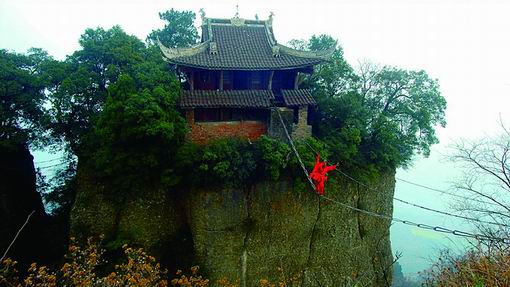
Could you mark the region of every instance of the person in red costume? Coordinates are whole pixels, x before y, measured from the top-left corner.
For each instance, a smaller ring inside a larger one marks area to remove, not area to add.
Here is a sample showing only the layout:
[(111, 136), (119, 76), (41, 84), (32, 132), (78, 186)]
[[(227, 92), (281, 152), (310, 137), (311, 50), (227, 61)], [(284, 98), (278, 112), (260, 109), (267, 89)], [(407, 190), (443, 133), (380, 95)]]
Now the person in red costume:
[(336, 169), (337, 165), (328, 166), (325, 162), (321, 162), (320, 159), (320, 154), (317, 154), (316, 161), (315, 165), (312, 171), (309, 175), (315, 184), (316, 190), (320, 195), (324, 195), (324, 185), (328, 178), (327, 175), (328, 172), (333, 170)]

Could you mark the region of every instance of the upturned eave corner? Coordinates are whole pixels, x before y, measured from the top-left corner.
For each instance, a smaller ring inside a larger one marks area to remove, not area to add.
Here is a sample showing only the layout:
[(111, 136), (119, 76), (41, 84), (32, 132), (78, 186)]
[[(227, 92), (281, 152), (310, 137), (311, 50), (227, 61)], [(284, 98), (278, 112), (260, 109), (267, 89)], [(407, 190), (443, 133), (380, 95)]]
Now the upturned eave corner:
[(279, 51), (281, 53), (297, 57), (312, 59), (316, 59), (326, 61), (330, 61), (333, 54), (335, 50), (335, 47), (332, 47), (326, 50), (316, 51), (307, 51), (294, 49), (280, 44), (276, 44), (277, 48)]
[(195, 55), (204, 51), (209, 47), (210, 41), (205, 41), (201, 43), (191, 47), (181, 48), (170, 48), (165, 46), (158, 38), (157, 41), (158, 46), (160, 49), (165, 59), (170, 60), (170, 61), (177, 58), (183, 57), (187, 57)]

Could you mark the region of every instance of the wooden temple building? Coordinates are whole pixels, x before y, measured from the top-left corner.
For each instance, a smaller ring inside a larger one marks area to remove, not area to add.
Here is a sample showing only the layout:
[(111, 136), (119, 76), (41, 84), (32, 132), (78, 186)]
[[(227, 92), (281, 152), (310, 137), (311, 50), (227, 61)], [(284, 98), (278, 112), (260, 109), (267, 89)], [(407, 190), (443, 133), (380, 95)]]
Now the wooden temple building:
[(169, 48), (160, 43), (160, 48), (166, 60), (175, 66), (183, 86), (178, 105), (184, 112), (190, 128), (188, 139), (198, 143), (204, 143), (214, 139), (229, 137), (239, 137), (254, 140), (264, 134), (278, 138), (284, 138), (282, 127), (276, 109), (283, 115), (289, 132), (295, 138), (303, 138), (311, 135), (309, 111), (316, 103), (309, 90), (299, 88), (304, 77), (311, 75), (314, 65), (327, 61), (333, 51), (312, 52), (296, 50), (277, 43), (273, 33), (271, 14), (268, 20), (249, 20), (236, 17), (229, 19), (217, 19), (207, 18), (202, 14), (202, 35), (200, 44), (189, 48)]

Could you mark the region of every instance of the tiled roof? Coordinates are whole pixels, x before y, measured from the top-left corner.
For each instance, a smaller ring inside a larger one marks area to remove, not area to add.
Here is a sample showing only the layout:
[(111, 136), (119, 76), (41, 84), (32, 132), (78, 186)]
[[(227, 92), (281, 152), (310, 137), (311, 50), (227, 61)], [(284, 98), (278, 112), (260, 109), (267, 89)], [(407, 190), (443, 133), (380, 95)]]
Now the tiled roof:
[(222, 91), (210, 90), (195, 90), (193, 91), (182, 91), (179, 103), (180, 108), (211, 108), (220, 107), (243, 108), (247, 107), (256, 108), (267, 108), (272, 105), (270, 99), (274, 98), (272, 92), (268, 90), (226, 90)]
[(284, 102), (286, 106), (295, 106), (310, 105), (314, 105), (317, 103), (316, 102), (312, 95), (310, 90), (306, 89), (300, 89), (298, 90), (282, 90), (282, 94)]
[[(206, 23), (202, 27), (203, 34), (202, 43), (195, 47), (179, 49), (170, 49), (160, 45), (162, 52), (169, 61), (178, 65), (209, 69), (250, 70), (289, 69), (319, 64), (329, 58), (330, 52), (311, 52), (299, 51), (277, 44), (272, 33), (271, 21), (258, 21), (235, 18), (231, 19), (206, 19)], [(235, 22), (236, 19), (242, 23)]]
[[(271, 90), (226, 90), (222, 91), (214, 90), (186, 90), (181, 93), (178, 105), (182, 108), (214, 108), (219, 107), (242, 108), (267, 108), (273, 106), (271, 101), (275, 99), (275, 96)], [(312, 95), (310, 90), (303, 90), (282, 90), (281, 93), (284, 105), (290, 107), (309, 105), (315, 105), (316, 103)]]

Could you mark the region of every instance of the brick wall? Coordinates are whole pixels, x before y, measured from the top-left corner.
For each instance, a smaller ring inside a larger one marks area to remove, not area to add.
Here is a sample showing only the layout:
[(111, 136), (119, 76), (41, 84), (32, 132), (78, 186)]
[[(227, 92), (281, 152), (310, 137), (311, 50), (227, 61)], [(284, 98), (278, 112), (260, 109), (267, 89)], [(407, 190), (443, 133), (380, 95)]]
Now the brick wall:
[(190, 126), (191, 130), (188, 134), (188, 139), (199, 144), (203, 144), (215, 139), (234, 137), (243, 138), (254, 140), (267, 133), (267, 127), (265, 123), (260, 121), (242, 121), (220, 122), (193, 122)]
[[(277, 113), (272, 110), (269, 120), (269, 127), (264, 121), (239, 121), (217, 122), (196, 122), (194, 116), (194, 111), (190, 109), (185, 111), (185, 116), (191, 131), (187, 135), (187, 139), (199, 144), (203, 144), (216, 139), (234, 137), (250, 139), (255, 140), (261, 136), (267, 134), (271, 137), (279, 139), (286, 142), (287, 140)], [(286, 108), (280, 108), (280, 113), (293, 139), (303, 139), (311, 136), (311, 126), (307, 124), (308, 115), (306, 106), (299, 109), (298, 123), (293, 125), (293, 110)]]

